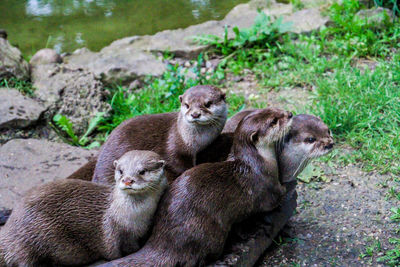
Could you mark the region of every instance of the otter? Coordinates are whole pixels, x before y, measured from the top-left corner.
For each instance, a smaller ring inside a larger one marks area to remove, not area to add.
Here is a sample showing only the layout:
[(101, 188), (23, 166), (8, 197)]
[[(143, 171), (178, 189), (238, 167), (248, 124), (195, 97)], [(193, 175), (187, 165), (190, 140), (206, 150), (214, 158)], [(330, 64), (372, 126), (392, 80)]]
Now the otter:
[(275, 159), (271, 158), (274, 148), (274, 143), (284, 136), (291, 122), (291, 113), (277, 109), (268, 108), (250, 114), (243, 119), (234, 134), (233, 147), (233, 155), (231, 159), (223, 162), (200, 164), (186, 171), (174, 181), (160, 203), (155, 220), (155, 224), (151, 235), (145, 246), (136, 253), (116, 261), (123, 266), (174, 266), (197, 266), (216, 259), (221, 253), (228, 234), (233, 224), (244, 219), (255, 212), (270, 211), (277, 207), (285, 192), (278, 180), (277, 173), (271, 171), (275, 165)]
[[(276, 149), (276, 153), (278, 157), (280, 180), (283, 183), (295, 181), (297, 177), (304, 169), (311, 160), (324, 155), (331, 151), (334, 145), (332, 134), (328, 127), (320, 118), (313, 115), (305, 114), (300, 114), (293, 117), (290, 131)], [(236, 114), (228, 120), (223, 130), (220, 138), (215, 141), (219, 143), (213, 145), (221, 152), (218, 156), (217, 151), (211, 150), (213, 146), (210, 146), (209, 151), (205, 150), (201, 156), (201, 160), (210, 156), (222, 158), (227, 156), (231, 140), (230, 137), (237, 127), (241, 119), (258, 109), (247, 109)]]
[(223, 128), (227, 118), (227, 108), (225, 98), (225, 94), (218, 88), (211, 86), (196, 86), (187, 90), (183, 95), (179, 97), (181, 104), (181, 109), (179, 112), (138, 116), (124, 122), (113, 131), (101, 149), (94, 172), (93, 181), (98, 183), (109, 184), (113, 184), (113, 169), (112, 162), (127, 151), (134, 149), (151, 150), (161, 155), (166, 161), (166, 175), (169, 181), (173, 180), (186, 170), (196, 165), (196, 155), (218, 137)]
[(150, 151), (129, 151), (113, 163), (115, 167), (115, 186), (97, 184), (81, 180), (65, 179), (49, 183), (30, 190), (16, 207), (6, 224), (0, 232), (0, 266), (39, 266), (43, 265), (60, 266), (81, 265), (90, 263), (102, 258), (108, 260), (116, 259), (133, 252), (139, 249), (139, 242), (147, 233), (159, 200), (167, 184), (167, 180), (163, 172), (165, 163), (158, 154)]

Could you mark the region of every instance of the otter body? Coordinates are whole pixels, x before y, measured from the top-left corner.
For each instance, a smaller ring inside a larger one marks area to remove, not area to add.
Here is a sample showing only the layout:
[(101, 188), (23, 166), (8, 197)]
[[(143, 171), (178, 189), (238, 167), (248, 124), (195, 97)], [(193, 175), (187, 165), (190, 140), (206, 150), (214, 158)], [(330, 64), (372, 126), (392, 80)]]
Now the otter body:
[(112, 260), (133, 252), (139, 249), (139, 239), (145, 235), (150, 227), (157, 204), (167, 184), (167, 180), (163, 174), (163, 167), (164, 163), (158, 155), (149, 151), (130, 151), (114, 163), (116, 167), (115, 176), (116, 182), (115, 186), (102, 185), (80, 180), (61, 180), (49, 183), (30, 190), (16, 207), (6, 224), (0, 231), (0, 266), (40, 266), (44, 265), (57, 266), (83, 265), (102, 259)]
[(185, 172), (173, 182), (170, 188), (160, 203), (151, 237), (142, 249), (136, 253), (125, 258), (124, 263), (134, 266), (197, 266), (216, 259), (222, 252), (225, 241), (233, 223), (240, 221), (253, 213), (272, 210), (277, 206), (285, 191), (280, 184), (276, 173), (270, 171), (270, 166), (274, 166), (276, 162), (268, 156), (275, 141), (282, 137), (290, 122), (290, 113), (275, 109), (265, 109), (247, 117), (235, 133), (233, 149), (234, 153), (232, 160), (222, 162), (202, 164)]
[(225, 99), (225, 95), (220, 89), (210, 86), (198, 86), (188, 89), (180, 98), (181, 104), (181, 108), (180, 112), (138, 116), (124, 122), (113, 131), (108, 139), (101, 149), (94, 172), (93, 181), (98, 183), (113, 184), (113, 171), (112, 162), (126, 152), (133, 149), (150, 150), (160, 154), (166, 161), (166, 174), (169, 181), (173, 180), (186, 170), (192, 167), (196, 164), (196, 157), (197, 153), (209, 145), (220, 133), (226, 121), (227, 111)]

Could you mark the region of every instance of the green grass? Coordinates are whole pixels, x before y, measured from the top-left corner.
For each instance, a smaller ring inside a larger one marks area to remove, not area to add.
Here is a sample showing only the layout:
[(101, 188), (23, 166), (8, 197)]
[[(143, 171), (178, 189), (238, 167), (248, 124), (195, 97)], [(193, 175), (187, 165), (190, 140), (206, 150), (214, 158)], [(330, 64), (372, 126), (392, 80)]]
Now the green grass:
[(375, 169), (396, 174), (400, 174), (400, 75), (400, 54), (396, 54), (391, 62), (381, 62), (374, 71), (365, 70), (364, 72), (349, 65), (344, 66), (328, 78), (320, 78), (317, 82), (317, 90), (315, 100), (316, 113), (328, 124), (337, 137), (351, 145), (354, 149), (353, 158), (354, 162), (361, 162), (367, 171)]
[(29, 81), (18, 80), (17, 78), (9, 78), (7, 79), (0, 79), (0, 88), (5, 87), (3, 88), (13, 89), (11, 88), (16, 89), (22, 93), (29, 96), (33, 96), (34, 92), (35, 89), (33, 87), (31, 82)]

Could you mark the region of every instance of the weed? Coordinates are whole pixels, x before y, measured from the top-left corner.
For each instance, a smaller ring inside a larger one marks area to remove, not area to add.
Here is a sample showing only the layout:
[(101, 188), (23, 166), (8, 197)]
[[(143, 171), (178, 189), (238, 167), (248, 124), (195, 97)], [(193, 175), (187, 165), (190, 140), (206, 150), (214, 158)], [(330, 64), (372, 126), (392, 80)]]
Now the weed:
[(34, 89), (31, 82), (30, 81), (20, 80), (14, 77), (6, 79), (0, 79), (0, 88), (3, 87), (10, 89), (16, 89), (22, 93), (29, 96), (33, 96), (34, 92)]
[[(58, 114), (53, 117), (53, 120), (57, 127), (52, 125), (55, 130), (59, 135), (63, 137), (64, 132), (69, 138), (64, 138), (67, 142), (77, 146), (85, 146), (89, 141), (88, 136), (95, 130), (102, 118), (104, 114), (100, 112), (89, 122), (88, 128), (84, 135), (79, 138), (75, 133), (73, 129), (73, 125), (71, 121), (65, 116)], [(96, 141), (85, 147), (89, 149), (95, 147), (99, 147), (100, 143)]]

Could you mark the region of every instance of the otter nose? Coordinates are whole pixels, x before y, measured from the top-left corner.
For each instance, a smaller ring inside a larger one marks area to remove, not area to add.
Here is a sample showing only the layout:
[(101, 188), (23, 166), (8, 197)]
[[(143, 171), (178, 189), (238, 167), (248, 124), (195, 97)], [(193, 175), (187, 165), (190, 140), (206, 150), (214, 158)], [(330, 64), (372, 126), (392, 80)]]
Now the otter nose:
[(124, 177), (122, 180), (123, 183), (127, 186), (128, 186), (132, 185), (134, 181), (133, 180), (132, 178), (128, 177)]
[(200, 117), (202, 115), (198, 112), (194, 112), (192, 113), (191, 114), (192, 118), (196, 119)]
[(331, 143), (327, 145), (323, 148), (328, 149), (332, 149), (334, 145), (334, 143)]
[(288, 117), (289, 119), (293, 117), (293, 113), (292, 112), (288, 112)]

